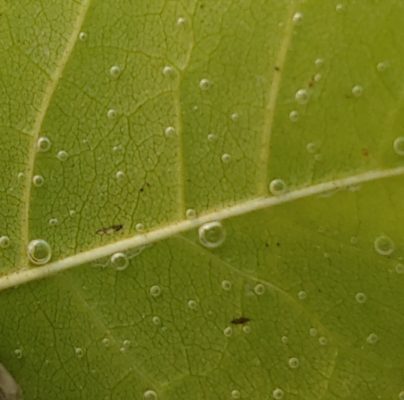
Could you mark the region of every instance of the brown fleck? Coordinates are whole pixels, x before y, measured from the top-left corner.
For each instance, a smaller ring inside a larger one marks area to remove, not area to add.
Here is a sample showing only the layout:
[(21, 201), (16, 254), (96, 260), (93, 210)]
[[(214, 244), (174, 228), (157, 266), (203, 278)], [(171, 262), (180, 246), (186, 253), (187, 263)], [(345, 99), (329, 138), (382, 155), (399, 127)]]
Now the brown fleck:
[(250, 318), (241, 316), (241, 317), (236, 318), (230, 321), (233, 324), (237, 325), (244, 324), (250, 321)]
[(97, 234), (102, 236), (105, 235), (109, 235), (119, 231), (123, 229), (123, 225), (121, 224), (116, 224), (108, 227), (104, 227), (97, 230), (96, 232)]

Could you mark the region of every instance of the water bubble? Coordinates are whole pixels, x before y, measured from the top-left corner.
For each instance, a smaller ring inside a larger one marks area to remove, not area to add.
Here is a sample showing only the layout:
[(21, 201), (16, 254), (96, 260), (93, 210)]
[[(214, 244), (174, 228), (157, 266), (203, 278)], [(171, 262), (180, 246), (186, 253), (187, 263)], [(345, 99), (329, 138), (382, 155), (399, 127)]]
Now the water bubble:
[(87, 40), (88, 36), (89, 35), (85, 32), (80, 32), (79, 35), (79, 40), (83, 41), (83, 42)]
[(318, 332), (316, 328), (310, 328), (309, 331), (309, 335), (313, 337), (317, 336)]
[(298, 297), (298, 299), (303, 300), (307, 298), (307, 293), (304, 291), (299, 291), (297, 295)]
[(115, 65), (111, 67), (109, 72), (112, 78), (116, 78), (120, 75), (122, 71), (121, 67), (117, 66), (119, 65)]
[(352, 94), (356, 97), (360, 97), (363, 93), (363, 87), (359, 85), (354, 85), (356, 86), (353, 86), (352, 90)]
[(275, 389), (274, 389), (272, 393), (272, 397), (276, 400), (280, 400), (281, 399), (284, 397), (284, 391), (282, 389), (278, 388), (277, 388)]
[(196, 218), (196, 212), (195, 210), (190, 208), (191, 209), (187, 209), (185, 215), (186, 213), (186, 218), (188, 219), (192, 219)]
[(236, 113), (232, 113), (230, 117), (233, 122), (237, 122), (238, 121), (240, 116), (239, 115), (239, 114), (235, 112)]
[(370, 333), (367, 338), (366, 340), (368, 344), (372, 344), (372, 345), (377, 343), (379, 340), (379, 339), (378, 335), (374, 333)]
[(57, 218), (50, 218), (48, 222), (49, 225), (52, 226), (56, 226), (60, 223), (59, 222)]
[(102, 339), (102, 342), (103, 346), (108, 347), (110, 346), (110, 339), (106, 337)]
[(75, 354), (77, 358), (82, 358), (84, 354), (84, 352), (82, 348), (78, 347), (77, 347), (73, 350), (75, 350)]
[(44, 182), (44, 180), (43, 176), (39, 175), (34, 175), (32, 179), (33, 185), (37, 187), (39, 187), (43, 186)]
[(118, 253), (113, 254), (110, 259), (112, 267), (116, 269), (117, 271), (121, 271), (126, 269), (128, 267), (129, 263), (128, 257), (124, 253), (120, 252), (116, 252)]
[(318, 151), (318, 147), (319, 147), (316, 143), (312, 142), (309, 142), (306, 146), (306, 151), (311, 154), (313, 154), (317, 152)]
[(122, 182), (123, 181), (125, 177), (125, 173), (122, 171), (117, 171), (115, 175), (115, 176), (117, 180)]
[(301, 104), (305, 104), (307, 103), (309, 99), (309, 95), (307, 90), (305, 89), (300, 89), (296, 92), (295, 97), (295, 99), (297, 103)]
[(303, 18), (303, 13), (299, 12), (297, 12), (293, 15), (292, 19), (293, 23), (298, 24), (300, 24), (302, 22)]
[(211, 81), (210, 81), (207, 79), (201, 79), (199, 83), (199, 86), (201, 90), (208, 90), (211, 86)]
[[(395, 265), (395, 269), (396, 273), (400, 274), (404, 274), (404, 264), (400, 263), (398, 263)], [(1, 239), (0, 238), (0, 242), (1, 244)], [(0, 246), (1, 248), (1, 245)]]
[(324, 346), (328, 344), (328, 339), (326, 337), (322, 336), (318, 339), (319, 344), (322, 346)]
[(161, 320), (160, 317), (156, 316), (153, 316), (152, 319), (153, 324), (156, 325), (156, 326), (161, 324)]
[(231, 393), (232, 400), (233, 399), (239, 399), (240, 397), (240, 392), (237, 390), (233, 390)]
[(232, 283), (231, 282), (227, 280), (223, 280), (221, 283), (221, 285), (222, 289), (227, 291), (231, 290), (232, 287)]
[(14, 353), (17, 359), (21, 359), (23, 355), (23, 350), (20, 348), (18, 348), (14, 350)]
[(315, 82), (319, 82), (321, 80), (322, 76), (320, 73), (318, 73), (314, 75), (314, 80)]
[(157, 400), (158, 398), (157, 393), (153, 390), (148, 390), (144, 392), (143, 396), (144, 400)]
[(217, 135), (213, 134), (215, 133), (209, 133), (207, 137), (208, 141), (213, 142), (215, 142), (217, 139)]
[(340, 3), (339, 2), (336, 6), (336, 11), (337, 13), (341, 13), (345, 11), (345, 5)]
[(69, 155), (66, 151), (62, 150), (61, 150), (57, 153), (56, 157), (61, 161), (66, 161), (68, 159)]
[(393, 143), (393, 149), (396, 154), (400, 156), (404, 156), (404, 136), (400, 136), (395, 139)]
[(299, 359), (295, 357), (291, 357), (290, 359), (289, 357), (288, 363), (289, 367), (293, 369), (295, 369), (299, 367), (300, 363)]
[(388, 236), (382, 235), (378, 237), (377, 237), (374, 242), (374, 247), (377, 253), (381, 255), (387, 256), (392, 254), (393, 253), (395, 249), (395, 245), (393, 241)]
[(24, 177), (25, 179), (25, 175), (24, 172), (19, 172), (17, 175), (17, 178), (20, 182)]
[(185, 26), (187, 22), (187, 21), (184, 17), (180, 17), (176, 20), (178, 21), (176, 22), (178, 26)]
[(160, 286), (156, 285), (154, 285), (149, 289), (151, 290), (149, 292), (151, 296), (156, 297), (157, 297), (161, 294), (161, 290)]
[(288, 337), (287, 336), (283, 336), (281, 337), (281, 341), (283, 344), (287, 344), (288, 342)]
[(324, 63), (324, 59), (320, 58), (317, 58), (314, 62), (315, 66), (318, 68), (320, 68)]
[(223, 334), (228, 337), (230, 337), (231, 336), (233, 332), (232, 327), (229, 326), (227, 327), (223, 330)]
[(145, 229), (144, 224), (140, 223), (137, 223), (135, 227), (136, 231), (139, 232), (144, 232)]
[(198, 231), (200, 243), (205, 247), (210, 248), (216, 248), (220, 246), (224, 243), (226, 236), (226, 232), (221, 222), (219, 221), (213, 221), (204, 224), (200, 226)]
[(52, 253), (50, 245), (45, 240), (41, 239), (35, 239), (28, 243), (27, 252), (28, 258), (30, 262), (36, 265), (42, 265), (47, 263), (51, 259)]
[(400, 392), (398, 396), (399, 400), (404, 400), (404, 390)]
[(190, 309), (195, 310), (198, 308), (198, 304), (194, 299), (193, 301), (192, 299), (188, 301), (187, 304), (187, 305)]
[(286, 190), (286, 185), (285, 183), (282, 179), (278, 179), (278, 178), (271, 181), (269, 187), (270, 192), (274, 195), (279, 195), (285, 192)]
[(251, 331), (251, 327), (248, 325), (244, 325), (242, 328), (242, 329), (245, 334), (249, 334)]
[(45, 136), (38, 138), (37, 144), (37, 148), (39, 152), (46, 152), (50, 150), (51, 146), (51, 142), (49, 138)]
[(263, 295), (265, 291), (265, 286), (262, 284), (258, 284), (254, 287), (254, 291), (256, 295)]
[(165, 129), (164, 133), (167, 138), (172, 137), (176, 134), (176, 131), (174, 127), (170, 126), (166, 128)]
[(384, 61), (383, 62), (379, 62), (376, 67), (376, 68), (378, 72), (384, 72), (388, 67), (388, 62)]
[(294, 110), (293, 110), (289, 113), (289, 117), (290, 121), (295, 122), (297, 122), (299, 118), (299, 114), (298, 111)]
[(2, 235), (4, 236), (0, 236), (0, 248), (4, 248), (2, 249), (9, 247), (10, 243), (10, 238), (6, 235)]
[(116, 118), (117, 114), (117, 111), (114, 109), (109, 109), (107, 112), (107, 118), (111, 120)]
[(175, 71), (173, 67), (169, 65), (167, 65), (163, 67), (162, 72), (164, 76), (169, 77), (173, 77), (175, 75)]
[(227, 153), (224, 153), (221, 157), (222, 162), (226, 164), (228, 164), (231, 160), (231, 155)]
[(360, 304), (362, 304), (366, 302), (367, 301), (367, 297), (366, 294), (365, 294), (361, 292), (357, 292), (355, 296), (355, 300)]

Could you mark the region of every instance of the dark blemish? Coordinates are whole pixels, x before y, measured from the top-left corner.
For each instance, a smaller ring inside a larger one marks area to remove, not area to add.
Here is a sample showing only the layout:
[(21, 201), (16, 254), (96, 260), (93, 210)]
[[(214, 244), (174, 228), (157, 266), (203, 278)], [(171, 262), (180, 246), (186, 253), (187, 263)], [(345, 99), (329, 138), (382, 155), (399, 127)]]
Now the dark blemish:
[(269, 247), (269, 243), (267, 242), (265, 242), (265, 247), (269, 248), (267, 247)]
[(280, 247), (281, 243), (280, 245), (280, 242), (276, 242), (276, 246), (279, 247)]
[(365, 158), (366, 157), (369, 155), (369, 150), (366, 148), (362, 148), (362, 154)]
[(147, 182), (145, 182), (141, 187), (139, 190), (139, 192), (144, 192), (145, 187), (150, 187), (150, 184)]
[(104, 227), (97, 230), (96, 233), (102, 236), (105, 235), (109, 235), (122, 230), (123, 229), (123, 225), (121, 224), (117, 224), (108, 227)]
[(275, 71), (278, 71), (279, 73), (280, 69), (278, 66), (276, 66), (274, 67)]
[(237, 325), (244, 324), (250, 321), (251, 321), (251, 319), (247, 317), (238, 317), (240, 318), (236, 318), (230, 321), (233, 324)]

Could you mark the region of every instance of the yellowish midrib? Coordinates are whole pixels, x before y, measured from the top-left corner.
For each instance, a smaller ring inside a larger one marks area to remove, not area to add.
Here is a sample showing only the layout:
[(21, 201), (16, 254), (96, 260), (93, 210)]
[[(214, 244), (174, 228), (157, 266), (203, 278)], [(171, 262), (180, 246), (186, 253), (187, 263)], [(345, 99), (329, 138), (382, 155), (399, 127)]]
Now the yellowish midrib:
[(20, 237), (21, 241), (21, 260), (27, 262), (26, 249), (29, 239), (29, 217), (31, 200), (32, 182), (34, 173), (37, 150), (37, 142), (41, 132), (42, 126), (54, 94), (63, 75), (66, 66), (74, 49), (76, 43), (91, 2), (91, 0), (86, 0), (81, 3), (74, 26), (73, 27), (69, 39), (63, 52), (56, 64), (56, 67), (48, 83), (45, 88), (44, 93), (40, 107), (31, 131), (31, 141), (29, 154), (25, 174), (25, 178), (24, 191), (22, 195), (21, 225), (21, 233)]
[(41, 267), (22, 266), (18, 271), (0, 277), (0, 290), (6, 289), (49, 276), (96, 260), (110, 255), (116, 252), (123, 252), (151, 244), (199, 227), (200, 225), (210, 221), (227, 219), (247, 214), (256, 211), (269, 208), (335, 190), (339, 190), (368, 182), (404, 175), (404, 166), (389, 169), (368, 171), (364, 173), (343, 178), (324, 182), (318, 184), (297, 189), (275, 197), (257, 197), (229, 207), (203, 214), (192, 220), (182, 220), (156, 229), (144, 234), (138, 234), (132, 237), (89, 250), (51, 263)]

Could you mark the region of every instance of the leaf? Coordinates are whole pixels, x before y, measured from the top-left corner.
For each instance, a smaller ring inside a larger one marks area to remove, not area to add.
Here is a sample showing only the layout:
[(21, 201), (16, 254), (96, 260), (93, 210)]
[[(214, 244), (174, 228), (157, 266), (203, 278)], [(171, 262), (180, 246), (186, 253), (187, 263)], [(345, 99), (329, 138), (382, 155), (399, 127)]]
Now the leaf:
[(404, 269), (403, 138), (404, 46), (400, 38), (404, 8), (401, 1), (233, 1), (229, 0), (71, 1), (0, 1), (0, 109), (1, 127), (0, 188), (0, 361), (22, 389), (25, 399), (324, 399), (404, 399)]

